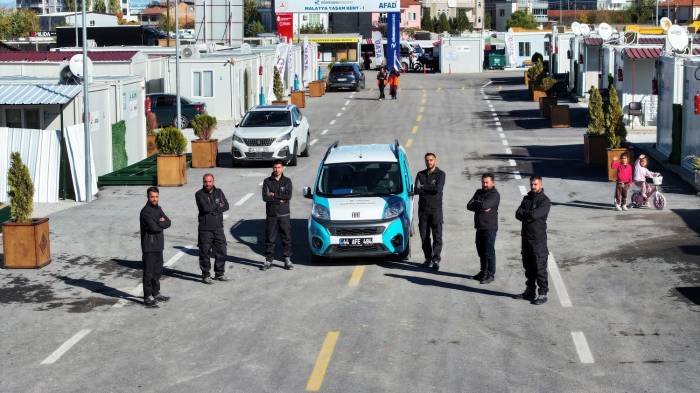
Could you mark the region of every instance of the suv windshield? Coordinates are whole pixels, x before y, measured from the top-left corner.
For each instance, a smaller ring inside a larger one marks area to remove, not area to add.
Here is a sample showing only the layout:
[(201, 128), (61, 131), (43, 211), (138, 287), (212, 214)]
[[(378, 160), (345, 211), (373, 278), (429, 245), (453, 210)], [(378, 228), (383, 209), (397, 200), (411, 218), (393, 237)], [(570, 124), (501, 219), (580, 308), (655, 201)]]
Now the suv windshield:
[(345, 72), (345, 73), (349, 72), (353, 72), (353, 66), (349, 65), (339, 65), (341, 66), (336, 66), (332, 67), (331, 72)]
[(379, 196), (394, 195), (403, 191), (399, 163), (393, 162), (359, 162), (355, 163), (342, 163), (323, 165), (317, 187), (317, 194), (330, 197)]
[(290, 126), (291, 124), (290, 113), (287, 111), (253, 111), (247, 113), (241, 123), (241, 127), (275, 127)]

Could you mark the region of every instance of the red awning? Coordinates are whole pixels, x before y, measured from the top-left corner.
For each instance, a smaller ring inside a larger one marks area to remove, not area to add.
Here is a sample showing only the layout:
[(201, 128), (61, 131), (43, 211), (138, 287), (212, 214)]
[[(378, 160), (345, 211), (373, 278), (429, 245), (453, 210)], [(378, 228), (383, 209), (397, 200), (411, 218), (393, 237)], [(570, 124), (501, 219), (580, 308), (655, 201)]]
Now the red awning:
[(693, 55), (700, 55), (700, 48), (693, 48)]
[(661, 54), (661, 48), (624, 48), (624, 54), (627, 58), (632, 59), (654, 59), (658, 58)]
[(665, 39), (660, 37), (640, 37), (638, 41), (639, 44), (646, 44), (663, 45), (665, 41)]
[(588, 46), (600, 46), (603, 44), (603, 40), (602, 38), (594, 37), (586, 37), (588, 38), (584, 38), (584, 44)]

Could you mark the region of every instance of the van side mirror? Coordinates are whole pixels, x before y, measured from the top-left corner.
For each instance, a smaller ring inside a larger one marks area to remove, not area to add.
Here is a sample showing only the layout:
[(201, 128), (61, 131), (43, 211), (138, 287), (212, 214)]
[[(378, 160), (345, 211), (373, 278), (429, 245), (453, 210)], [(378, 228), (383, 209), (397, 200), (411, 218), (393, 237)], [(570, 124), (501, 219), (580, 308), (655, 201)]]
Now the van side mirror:
[(311, 199), (313, 196), (312, 192), (310, 187), (303, 187), (303, 196), (306, 198)]
[(297, 127), (301, 125), (301, 121), (299, 120), (295, 120), (294, 125), (294, 127)]
[(235, 123), (235, 127), (238, 128), (240, 125), (240, 123)]
[(414, 185), (412, 183), (409, 189), (408, 194), (408, 195), (412, 197), (415, 195)]

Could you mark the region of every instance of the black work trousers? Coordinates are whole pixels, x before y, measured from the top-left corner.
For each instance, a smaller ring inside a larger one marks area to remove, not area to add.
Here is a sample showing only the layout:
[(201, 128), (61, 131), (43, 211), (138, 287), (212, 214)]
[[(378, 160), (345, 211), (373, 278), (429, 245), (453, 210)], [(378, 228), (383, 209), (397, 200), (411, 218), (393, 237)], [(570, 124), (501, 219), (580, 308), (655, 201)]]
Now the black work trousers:
[(212, 230), (198, 230), (198, 237), (199, 259), (200, 267), (203, 276), (210, 276), (211, 266), (211, 260), (212, 256), (215, 260), (214, 267), (215, 276), (223, 275), (225, 270), (226, 248), (226, 240), (223, 229), (224, 228)]
[(548, 294), (548, 273), (547, 269), (548, 257), (548, 250), (546, 242), (540, 243), (523, 240), (522, 245), (522, 256), (523, 266), (525, 270), (526, 282), (527, 289), (534, 291), (537, 284), (539, 294), (544, 295)]
[(159, 281), (161, 277), (163, 265), (163, 251), (158, 252), (146, 252), (142, 254), (143, 270), (143, 292), (144, 298), (148, 298), (150, 296), (157, 296), (160, 292), (160, 286)]
[(497, 230), (476, 230), (476, 237), (475, 241), (478, 255), (480, 260), (480, 272), (485, 275), (495, 276), (496, 270), (496, 260), (495, 245)]
[(283, 216), (268, 216), (266, 219), (266, 259), (271, 260), (274, 256), (275, 247), (278, 233), (282, 242), (283, 257), (292, 257), (291, 228), (290, 217), (288, 214)]
[(379, 80), (378, 83), (378, 88), (380, 93), (379, 98), (380, 99), (385, 99), (385, 81), (381, 80)]
[(425, 261), (441, 261), (442, 239), (442, 232), (443, 218), (442, 211), (435, 211), (433, 212), (427, 211), (425, 212), (419, 212), (419, 232), (421, 237), (423, 254), (424, 252)]

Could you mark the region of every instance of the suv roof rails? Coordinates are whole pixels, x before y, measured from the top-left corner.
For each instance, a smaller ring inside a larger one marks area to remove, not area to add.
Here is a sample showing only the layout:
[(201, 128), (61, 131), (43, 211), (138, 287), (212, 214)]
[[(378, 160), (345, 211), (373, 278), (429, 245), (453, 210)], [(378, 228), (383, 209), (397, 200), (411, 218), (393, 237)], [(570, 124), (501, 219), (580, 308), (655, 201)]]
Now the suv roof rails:
[(327, 157), (330, 153), (332, 149), (336, 148), (339, 144), (339, 141), (335, 141), (334, 143), (330, 145), (325, 154), (322, 161), (325, 161)]
[(395, 139), (393, 147), (394, 147), (394, 153), (397, 159), (399, 159), (399, 147), (400, 147), (398, 139)]

